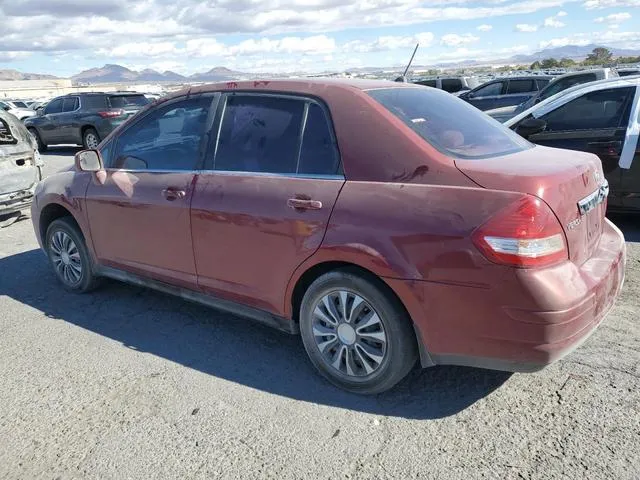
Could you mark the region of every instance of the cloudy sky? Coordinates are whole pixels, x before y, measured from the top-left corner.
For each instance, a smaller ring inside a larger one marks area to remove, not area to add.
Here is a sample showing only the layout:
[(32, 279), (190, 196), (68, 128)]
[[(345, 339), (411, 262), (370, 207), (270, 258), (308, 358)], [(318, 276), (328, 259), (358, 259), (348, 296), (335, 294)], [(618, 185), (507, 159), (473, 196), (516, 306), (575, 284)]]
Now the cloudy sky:
[(619, 47), (640, 49), (640, 0), (350, 0), (0, 0), (0, 68), (68, 76), (87, 68), (114, 62), (135, 69), (151, 68), (188, 74), (205, 71), (215, 66), (224, 66), (241, 71), (268, 72), (339, 70), (359, 66), (390, 66), (406, 63), (416, 42), (421, 44), (415, 63), (426, 64), (443, 61), (502, 58), (560, 45), (596, 43)]

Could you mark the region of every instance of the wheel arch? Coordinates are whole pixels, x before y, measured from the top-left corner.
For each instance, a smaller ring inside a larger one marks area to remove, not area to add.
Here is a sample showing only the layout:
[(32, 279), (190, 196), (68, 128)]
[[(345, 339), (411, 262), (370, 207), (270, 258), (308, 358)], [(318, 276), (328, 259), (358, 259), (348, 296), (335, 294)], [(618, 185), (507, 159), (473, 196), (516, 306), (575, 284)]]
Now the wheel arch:
[(52, 202), (47, 204), (41, 209), (38, 221), (38, 232), (44, 244), (44, 241), (46, 237), (46, 233), (49, 226), (52, 222), (60, 218), (66, 217), (70, 217), (84, 236), (84, 233), (78, 221), (75, 217), (71, 210), (60, 204)]
[(422, 330), (415, 320), (418, 308), (414, 305), (408, 306), (402, 299), (402, 295), (379, 274), (361, 265), (352, 262), (341, 260), (325, 260), (299, 267), (287, 290), (285, 310), (288, 318), (297, 326), (299, 322), (300, 307), (305, 293), (311, 284), (319, 277), (330, 272), (339, 270), (352, 272), (364, 277), (392, 296), (403, 309), (412, 323), (419, 352), (421, 365), (426, 367), (435, 365), (429, 354), (425, 344)]

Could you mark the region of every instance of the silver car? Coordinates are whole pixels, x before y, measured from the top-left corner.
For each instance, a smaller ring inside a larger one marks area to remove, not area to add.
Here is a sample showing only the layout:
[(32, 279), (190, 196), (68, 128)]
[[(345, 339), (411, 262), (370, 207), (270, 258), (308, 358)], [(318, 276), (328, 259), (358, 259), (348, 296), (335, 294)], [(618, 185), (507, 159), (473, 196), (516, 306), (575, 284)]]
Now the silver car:
[(37, 183), (42, 179), (42, 171), (43, 163), (37, 148), (36, 142), (24, 126), (15, 116), (0, 110), (0, 222), (5, 221), (7, 216), (16, 217), (20, 215), (20, 211), (30, 206)]

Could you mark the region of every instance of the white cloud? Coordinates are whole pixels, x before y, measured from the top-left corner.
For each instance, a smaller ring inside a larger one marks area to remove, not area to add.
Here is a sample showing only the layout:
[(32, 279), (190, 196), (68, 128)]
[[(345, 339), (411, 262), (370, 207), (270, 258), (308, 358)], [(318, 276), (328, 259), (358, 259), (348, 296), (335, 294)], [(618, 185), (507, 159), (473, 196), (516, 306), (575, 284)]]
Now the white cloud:
[(465, 34), (461, 35), (457, 34), (445, 34), (441, 39), (440, 44), (451, 47), (458, 47), (463, 45), (467, 45), (479, 41), (479, 37), (477, 37), (471, 34)]
[(518, 24), (515, 26), (515, 30), (519, 32), (527, 32), (527, 33), (531, 32), (535, 32), (538, 30), (538, 26), (533, 24)]
[(545, 18), (543, 25), (544, 27), (559, 28), (564, 27), (566, 24), (560, 21), (556, 16), (551, 16), (553, 17), (549, 17)]
[(620, 7), (640, 7), (640, 0), (586, 0), (583, 5), (587, 10)]
[(359, 40), (348, 42), (343, 46), (343, 50), (352, 52), (365, 53), (401, 49), (408, 49), (413, 47), (418, 43), (423, 47), (428, 47), (433, 43), (434, 35), (430, 32), (423, 32), (413, 36), (382, 36), (370, 41)]
[(594, 20), (594, 22), (599, 23), (604, 23), (612, 25), (616, 25), (631, 18), (631, 14), (627, 12), (611, 14), (610, 15), (599, 17)]
[(569, 36), (543, 41), (539, 43), (539, 47), (543, 49), (569, 45), (574, 45), (583, 46), (593, 44), (603, 44), (609, 46), (616, 46), (622, 48), (636, 48), (640, 38), (640, 31), (626, 32), (617, 32), (608, 30), (602, 32), (580, 33)]
[(559, 11), (556, 15), (556, 17), (563, 17), (568, 15), (569, 14), (565, 11)]
[(493, 25), (483, 24), (479, 26), (478, 25), (477, 30), (484, 32), (487, 32), (492, 30), (493, 29)]

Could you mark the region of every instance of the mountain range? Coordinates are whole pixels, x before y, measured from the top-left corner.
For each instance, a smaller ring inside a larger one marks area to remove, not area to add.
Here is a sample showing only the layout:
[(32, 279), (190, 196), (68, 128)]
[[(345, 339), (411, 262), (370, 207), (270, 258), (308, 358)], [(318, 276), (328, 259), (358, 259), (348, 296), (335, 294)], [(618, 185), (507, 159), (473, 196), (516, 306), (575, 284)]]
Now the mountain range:
[[(225, 67), (216, 67), (206, 72), (186, 76), (170, 71), (159, 72), (152, 69), (137, 71), (115, 64), (107, 64), (102, 67), (85, 70), (71, 77), (74, 84), (163, 82), (172, 83), (195, 82), (211, 82), (233, 80), (240, 78), (267, 77), (273, 75), (268, 73), (252, 74), (231, 70)], [(526, 55), (517, 55), (504, 59), (487, 61), (471, 60), (425, 65), (413, 65), (412, 70), (423, 67), (452, 67), (475, 66), (493, 64), (519, 64), (530, 63), (547, 58), (570, 58), (576, 60), (584, 59), (597, 45), (589, 45), (583, 46), (569, 45), (560, 47), (550, 48)], [(0, 80), (19, 80), (52, 79), (57, 77), (49, 75), (30, 73), (22, 73), (15, 70), (0, 70)], [(614, 57), (621, 56), (635, 56), (640, 55), (640, 50), (611, 48), (605, 47), (612, 51)], [(352, 72), (377, 72), (391, 69), (387, 67), (359, 67), (345, 70)], [(398, 64), (396, 68), (405, 68)]]
[(184, 76), (172, 71), (159, 72), (152, 69), (145, 69), (138, 72), (116, 64), (107, 64), (102, 67), (89, 69), (71, 77), (73, 83), (111, 83), (140, 82), (163, 82), (208, 81), (221, 81), (234, 79), (246, 75), (240, 72), (233, 71), (225, 67), (216, 67), (204, 73), (199, 73), (189, 76)]

